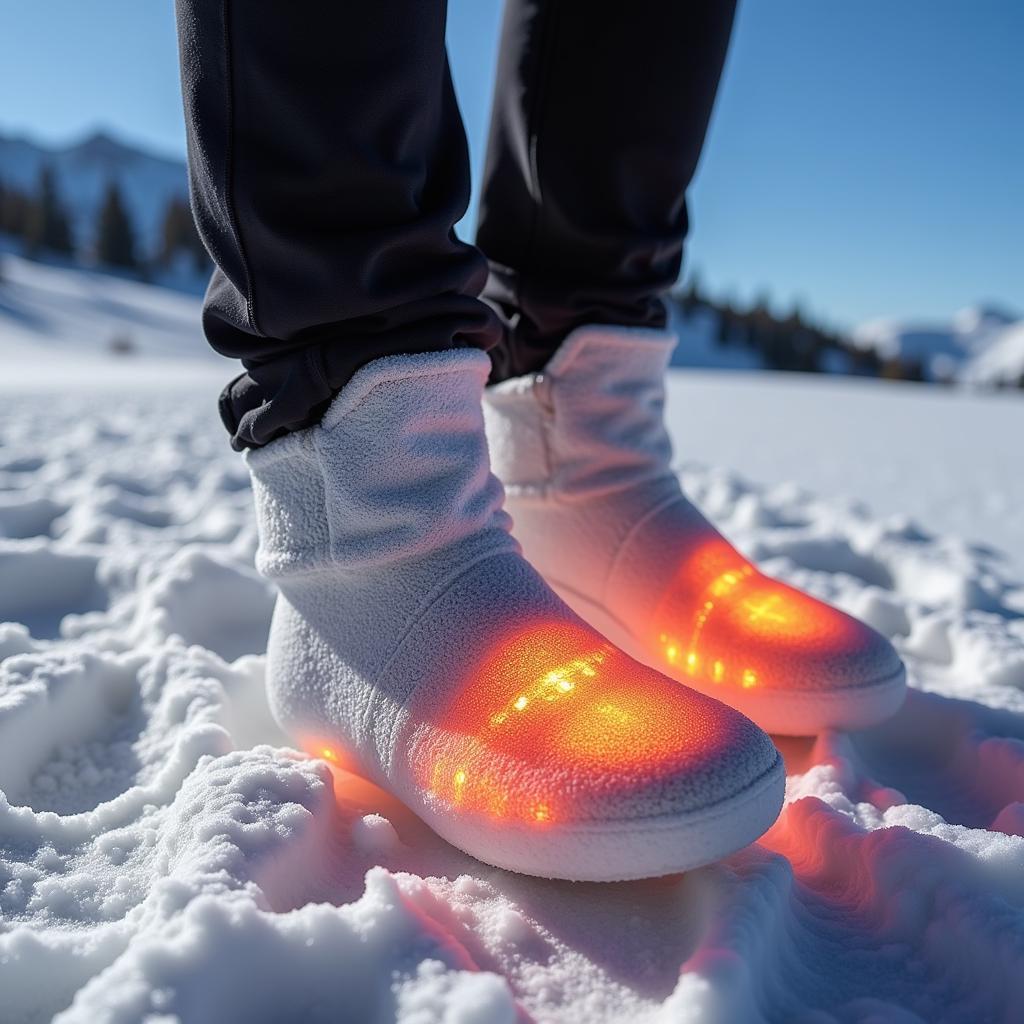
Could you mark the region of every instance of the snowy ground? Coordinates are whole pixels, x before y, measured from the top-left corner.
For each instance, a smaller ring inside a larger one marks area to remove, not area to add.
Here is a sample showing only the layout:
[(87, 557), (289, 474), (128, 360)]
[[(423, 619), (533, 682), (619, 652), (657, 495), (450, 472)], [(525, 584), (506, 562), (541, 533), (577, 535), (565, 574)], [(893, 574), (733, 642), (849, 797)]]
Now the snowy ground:
[[(25, 367), (0, 384), (0, 621), (0, 745), (0, 1021), (285, 1020), (493, 1024), (510, 1021), (807, 1022), (1013, 1021), (1024, 1000), (1024, 672), (1020, 439), (1024, 434), (1024, 403), (964, 407), (965, 398), (867, 385), (679, 375), (671, 387), (677, 449), (774, 480), (765, 490), (722, 469), (682, 468), (691, 495), (767, 569), (831, 599), (893, 637), (908, 661), (915, 690), (895, 721), (865, 733), (780, 741), (791, 776), (788, 808), (765, 840), (720, 864), (679, 876), (614, 886), (533, 880), (483, 866), (438, 840), (398, 804), (359, 780), (289, 750), (265, 712), (261, 653), (273, 597), (251, 568), (255, 541), (246, 475), (215, 421), (212, 398), (220, 376), (203, 367), (180, 367), (170, 394), (158, 395), (151, 367), (106, 374), (98, 362), (89, 374), (65, 374), (42, 391)], [(782, 479), (867, 498), (879, 514), (840, 498), (816, 498)], [(1015, 564), (988, 546), (1007, 546)]]
[(202, 338), (199, 296), (95, 270), (28, 260), (5, 249), (13, 243), (0, 235), (0, 353), (6, 373), (12, 364), (25, 362), (37, 369), (41, 358), (47, 359), (46, 373), (70, 363), (80, 365), (117, 346), (131, 351), (122, 358), (157, 358), (171, 362), (214, 363), (218, 358)]
[(754, 480), (779, 483), (790, 480), (816, 493), (865, 503), (877, 514), (914, 519), (921, 527), (996, 548), (1014, 562), (1018, 579), (1024, 579), (1024, 392), (976, 392), (925, 385), (840, 377), (758, 373), (741, 375), (688, 371), (670, 378), (670, 397), (679, 453), (715, 465), (728, 467)]

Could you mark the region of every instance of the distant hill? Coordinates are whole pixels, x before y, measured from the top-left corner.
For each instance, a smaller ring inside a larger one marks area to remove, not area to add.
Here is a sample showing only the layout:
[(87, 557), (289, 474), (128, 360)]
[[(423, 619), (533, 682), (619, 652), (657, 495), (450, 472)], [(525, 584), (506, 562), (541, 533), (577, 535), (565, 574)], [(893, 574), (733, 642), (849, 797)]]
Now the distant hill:
[(961, 372), (961, 378), (966, 384), (984, 386), (999, 385), (1024, 387), (1024, 320), (1003, 327), (992, 339), (989, 345), (970, 359)]
[(867, 322), (848, 335), (809, 320), (795, 310), (781, 317), (762, 304), (739, 309), (728, 303), (717, 302), (691, 283), (671, 294), (669, 307), (672, 324), (680, 336), (671, 360), (674, 366), (740, 370), (779, 370), (889, 378), (973, 386), (1024, 388), (1024, 320), (995, 305), (976, 305), (957, 312), (947, 324), (883, 319)]
[(973, 384), (1017, 384), (1024, 376), (1024, 349), (1020, 341), (1024, 324), (1019, 317), (1000, 307), (981, 305), (960, 310), (948, 323), (930, 323), (881, 319), (862, 324), (853, 332), (851, 340), (858, 348), (874, 352), (883, 360), (899, 360), (920, 365), (925, 379), (935, 381), (961, 380)]
[[(152, 153), (99, 130), (65, 146), (47, 146), (25, 136), (0, 135), (0, 185), (28, 196), (36, 195), (41, 168), (50, 167), (69, 218), (80, 268), (64, 267), (67, 258), (44, 253), (40, 258), (54, 268), (34, 270), (11, 254), (7, 268), (8, 283), (0, 307), (0, 341), (10, 344), (58, 338), (80, 347), (102, 351), (129, 336), (133, 350), (159, 350), (177, 337), (197, 335), (197, 303), (161, 308), (155, 319), (149, 311), (160, 292), (125, 290), (102, 274), (91, 257), (99, 210), (109, 183), (116, 182), (131, 219), (142, 269), (113, 276), (134, 277), (195, 295), (204, 289), (209, 271), (191, 225), (187, 228), (200, 252), (200, 264), (188, 248), (186, 260), (157, 260), (164, 218), (171, 200), (188, 200), (187, 172), (184, 160)], [(749, 309), (711, 299), (691, 277), (688, 287), (676, 289), (669, 306), (681, 340), (673, 356), (673, 365), (741, 370), (766, 369), (875, 376), (987, 386), (1024, 386), (1024, 320), (994, 305), (981, 305), (960, 311), (947, 324), (883, 319), (863, 323), (850, 336), (809, 321), (796, 310), (781, 316), (760, 301)], [(78, 292), (108, 293), (118, 302), (82, 302)], [(0, 250), (25, 251), (16, 235), (0, 236)], [(18, 315), (27, 295), (32, 295), (30, 315)]]
[(137, 232), (137, 242), (144, 256), (152, 257), (157, 249), (160, 227), (168, 201), (175, 197), (188, 199), (187, 170), (182, 160), (154, 154), (119, 140), (106, 132), (98, 131), (66, 146), (50, 147), (24, 137), (0, 135), (0, 183), (27, 193), (34, 192), (41, 168), (46, 164), (53, 169), (61, 196), (69, 212), (76, 248), (83, 250), (92, 244), (98, 210), (107, 186), (113, 179), (119, 186)]
[(764, 369), (764, 360), (756, 350), (744, 345), (726, 345), (719, 340), (722, 332), (720, 311), (704, 304), (685, 314), (677, 303), (670, 306), (671, 326), (678, 334), (679, 341), (671, 356), (671, 365), (680, 367), (744, 370)]

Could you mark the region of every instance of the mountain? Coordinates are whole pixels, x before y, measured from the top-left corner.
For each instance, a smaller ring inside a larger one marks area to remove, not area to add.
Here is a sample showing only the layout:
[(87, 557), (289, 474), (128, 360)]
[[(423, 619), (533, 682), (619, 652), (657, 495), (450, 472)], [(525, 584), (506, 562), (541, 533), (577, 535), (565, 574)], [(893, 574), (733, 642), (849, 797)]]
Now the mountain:
[(96, 216), (108, 183), (117, 181), (135, 226), (140, 251), (147, 256), (153, 255), (157, 247), (162, 220), (167, 202), (173, 197), (188, 198), (187, 172), (184, 161), (151, 153), (121, 141), (105, 131), (97, 131), (65, 147), (50, 147), (25, 137), (0, 136), (0, 183), (30, 193), (34, 192), (41, 167), (49, 166), (53, 169), (61, 196), (69, 211), (76, 247), (82, 252), (93, 245)]
[(1007, 325), (997, 332), (985, 349), (969, 360), (963, 369), (961, 377), (966, 384), (983, 386), (998, 385), (1019, 386), (1024, 379), (1024, 320)]
[(1012, 354), (1020, 345), (1007, 344), (1008, 355), (994, 362), (989, 354), (1011, 331), (1020, 334), (1022, 321), (1010, 312), (996, 306), (980, 305), (960, 310), (947, 322), (925, 322), (879, 319), (862, 324), (854, 330), (851, 340), (859, 348), (873, 351), (884, 360), (899, 360), (904, 363), (919, 363), (927, 380), (963, 379), (978, 384), (1009, 383), (1024, 373), (1024, 358), (1013, 361)]

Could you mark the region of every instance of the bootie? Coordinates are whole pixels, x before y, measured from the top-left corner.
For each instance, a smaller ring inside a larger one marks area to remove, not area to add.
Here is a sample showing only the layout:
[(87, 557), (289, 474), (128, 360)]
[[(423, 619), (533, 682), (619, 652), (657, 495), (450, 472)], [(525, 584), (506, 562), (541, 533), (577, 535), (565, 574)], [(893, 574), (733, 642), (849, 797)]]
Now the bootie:
[(871, 628), (815, 599), (758, 572), (686, 500), (670, 467), (671, 443), (663, 422), (664, 378), (675, 337), (664, 331), (588, 326), (570, 333), (541, 374), (512, 379), (486, 390), (485, 415), (493, 467), (507, 489), (507, 505), (526, 556), (568, 604), (620, 648), (679, 681), (728, 702), (771, 733), (808, 734), (827, 728), (855, 728), (883, 720), (901, 705), (905, 688), (903, 665), (889, 642)]
[(546, 877), (594, 880), (627, 879), (680, 871), (722, 856), (756, 839), (773, 821), (781, 806), (784, 777), (779, 755), (767, 735), (738, 713), (635, 662), (570, 610), (527, 562), (510, 534), (501, 486), (489, 471), (481, 403), (490, 360), (477, 350), (379, 358), (358, 370), (317, 425), (248, 453), (259, 528), (258, 567), (280, 590), (269, 639), (268, 686), (273, 714), (299, 745), (315, 755), (343, 760), (395, 795), (452, 844), (492, 865)]

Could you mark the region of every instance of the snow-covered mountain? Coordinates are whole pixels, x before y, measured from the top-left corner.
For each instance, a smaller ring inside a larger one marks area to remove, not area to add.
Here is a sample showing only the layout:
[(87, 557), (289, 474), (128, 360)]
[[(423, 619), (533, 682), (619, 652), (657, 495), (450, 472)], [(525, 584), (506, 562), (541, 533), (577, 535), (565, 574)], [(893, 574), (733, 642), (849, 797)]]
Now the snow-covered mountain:
[[(978, 305), (958, 311), (947, 324), (877, 318), (858, 327), (849, 340), (855, 348), (875, 352), (883, 361), (898, 360), (908, 369), (919, 362), (926, 380), (980, 387), (1016, 386), (1024, 376), (1024, 321), (997, 307)], [(720, 341), (720, 312), (709, 306), (700, 306), (687, 316), (678, 305), (672, 304), (672, 325), (679, 335), (679, 343), (672, 356), (672, 366), (745, 371), (771, 369), (762, 351), (734, 336), (726, 345)], [(817, 366), (823, 372), (836, 375), (860, 375), (847, 349), (825, 347), (819, 352)]]
[(961, 378), (966, 384), (987, 386), (998, 384), (1015, 385), (1024, 379), (1024, 321), (1019, 321), (1002, 328), (984, 349), (969, 360), (962, 370)]
[[(882, 359), (898, 359), (904, 362), (919, 362), (928, 380), (962, 380), (977, 385), (1014, 384), (1024, 373), (1024, 343), (1004, 340), (1020, 334), (1024, 322), (1001, 308), (981, 305), (960, 310), (948, 323), (905, 321), (894, 319), (879, 319), (867, 322), (856, 328), (851, 339), (858, 347), (875, 351)], [(997, 350), (1004, 354), (993, 357)]]
[(186, 198), (188, 193), (187, 172), (183, 161), (151, 153), (120, 141), (104, 131), (98, 131), (66, 146), (58, 147), (46, 146), (25, 137), (0, 136), (0, 183), (31, 194), (35, 190), (41, 168), (47, 165), (53, 169), (59, 191), (69, 211), (76, 246), (83, 250), (91, 244), (97, 212), (108, 184), (116, 180), (135, 224), (141, 251), (153, 255), (167, 202), (174, 196)]

